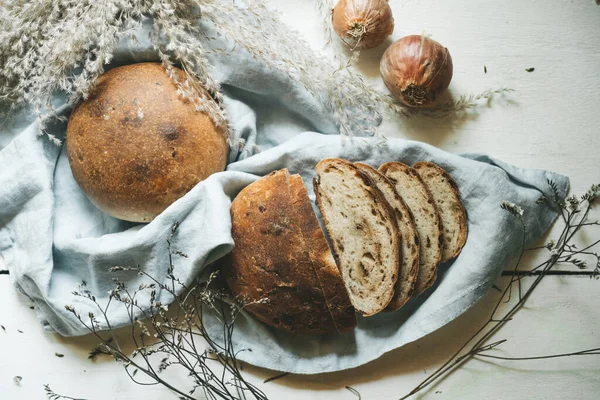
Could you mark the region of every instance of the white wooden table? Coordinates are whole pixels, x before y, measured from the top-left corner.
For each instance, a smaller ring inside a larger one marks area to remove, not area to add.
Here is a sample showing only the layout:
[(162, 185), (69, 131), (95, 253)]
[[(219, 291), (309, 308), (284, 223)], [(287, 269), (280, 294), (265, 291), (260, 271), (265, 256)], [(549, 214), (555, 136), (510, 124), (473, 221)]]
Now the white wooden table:
[[(516, 91), (508, 97), (497, 98), (470, 117), (458, 120), (447, 120), (387, 118), (382, 129), (387, 136), (408, 138), (427, 142), (451, 152), (484, 152), (519, 166), (552, 170), (570, 176), (573, 193), (581, 194), (593, 183), (600, 183), (600, 7), (592, 0), (533, 0), (525, 1), (458, 0), (452, 1), (416, 0), (390, 0), (396, 23), (393, 39), (425, 31), (450, 49), (454, 62), (453, 94), (476, 93), (491, 88), (508, 87)], [(7, 330), (0, 332), (0, 400), (45, 398), (42, 384), (47, 383), (58, 393), (93, 400), (118, 399), (176, 399), (165, 388), (135, 386), (114, 362), (104, 359), (91, 363), (86, 354), (97, 342), (90, 337), (67, 339), (43, 332), (27, 300), (15, 292), (7, 275), (0, 275), (0, 322)], [(486, 298), (458, 319), (436, 332), (362, 367), (343, 372), (312, 376), (288, 376), (266, 384), (261, 381), (276, 373), (247, 367), (243, 370), (271, 399), (354, 399), (354, 395), (344, 388), (347, 384), (359, 391), (364, 399), (395, 399), (406, 393), (449, 357), (487, 317), (499, 294), (492, 289)], [(600, 399), (600, 355), (535, 361), (473, 360), (418, 397), (426, 399)], [(600, 346), (600, 282), (586, 277), (553, 277), (546, 277), (526, 306), (495, 338), (508, 340), (501, 353), (508, 356), (531, 356), (576, 351)], [(271, 1), (283, 14), (283, 19), (318, 50), (324, 45), (321, 18), (310, 2), (300, 0), (281, 2)], [(374, 85), (384, 90), (378, 74), (378, 63), (384, 46), (364, 53), (358, 69)], [(600, 236), (599, 229), (577, 240), (583, 245)], [(557, 236), (560, 227), (555, 225), (547, 239)], [(22, 376), (20, 386), (13, 383), (13, 376)], [(497, 284), (502, 287), (508, 282), (502, 277)], [(597, 209), (592, 219), (598, 219), (600, 213)]]

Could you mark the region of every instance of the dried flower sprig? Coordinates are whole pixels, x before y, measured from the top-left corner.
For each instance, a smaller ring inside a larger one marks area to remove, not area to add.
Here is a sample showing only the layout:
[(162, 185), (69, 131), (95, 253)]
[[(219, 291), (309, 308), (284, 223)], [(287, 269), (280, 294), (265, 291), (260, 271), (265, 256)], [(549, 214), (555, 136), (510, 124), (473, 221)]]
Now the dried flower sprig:
[(500, 208), (509, 212), (516, 217), (520, 219), (523, 215), (524, 214), (524, 210), (519, 206), (515, 204), (508, 201), (503, 201)]
[[(161, 384), (175, 393), (182, 399), (193, 400), (195, 391), (202, 391), (207, 399), (246, 399), (267, 400), (262, 391), (244, 379), (237, 356), (241, 349), (233, 349), (232, 338), (235, 320), (243, 308), (213, 286), (218, 273), (212, 271), (205, 280), (198, 279), (188, 286), (175, 277), (173, 255), (187, 257), (183, 252), (171, 250), (172, 239), (179, 225), (174, 224), (167, 242), (170, 257), (166, 283), (161, 282), (138, 267), (114, 266), (109, 270), (116, 274), (126, 271), (134, 271), (149, 281), (134, 288), (128, 288), (118, 277), (114, 277), (115, 288), (111, 291), (106, 305), (100, 305), (84, 280), (73, 294), (94, 303), (99, 313), (90, 312), (84, 317), (71, 305), (65, 306), (87, 330), (99, 339), (100, 343), (90, 354), (90, 359), (102, 354), (109, 354), (124, 367), (126, 373), (135, 383), (148, 384), (139, 380), (140, 373), (151, 379), (154, 384)], [(125, 306), (130, 324), (130, 337), (136, 348), (131, 355), (124, 353), (115, 335), (108, 316), (110, 303)], [(183, 367), (191, 380), (190, 387), (184, 388), (177, 387), (166, 380), (160, 373), (173, 366)], [(223, 339), (217, 340), (212, 337), (203, 325), (204, 315), (208, 308), (223, 324)], [(168, 293), (173, 299), (170, 307), (157, 300), (159, 290)], [(101, 320), (108, 328), (108, 335), (99, 331)]]
[[(107, 355), (111, 355), (111, 353), (104, 342), (100, 343), (94, 348), (90, 351), (88, 355), (88, 359), (93, 360), (95, 360), (98, 356), (102, 354)], [(109, 344), (113, 342), (113, 338), (110, 338), (106, 340), (107, 344)]]
[[(507, 286), (503, 290), (487, 321), (443, 364), (412, 390), (399, 400), (407, 399), (423, 390), (465, 363), (475, 357), (520, 361), (588, 355), (600, 355), (600, 347), (574, 352), (526, 357), (504, 357), (488, 353), (505, 343), (507, 339), (491, 341), (492, 337), (521, 309), (539, 284), (552, 270), (557, 264), (572, 264), (581, 269), (587, 267), (586, 263), (573, 257), (580, 255), (593, 256), (596, 266), (590, 277), (600, 278), (600, 255), (592, 250), (600, 244), (600, 239), (581, 249), (571, 243), (573, 237), (585, 227), (592, 225), (600, 225), (599, 221), (591, 222), (586, 221), (589, 213), (600, 194), (600, 185), (594, 184), (582, 197), (570, 196), (566, 202), (562, 200), (556, 184), (551, 181), (547, 181), (553, 193), (553, 199), (542, 198), (536, 203), (547, 203), (559, 210), (564, 223), (564, 227), (558, 239), (545, 245), (529, 249), (525, 248), (526, 227), (522, 218), (524, 212), (521, 207), (507, 201), (501, 203), (501, 208), (512, 214), (523, 227), (521, 250)], [(549, 251), (549, 259), (526, 271), (518, 271), (525, 251), (542, 250)], [(502, 303), (510, 303), (514, 285), (519, 297), (501, 316), (496, 316)], [(523, 277), (535, 277), (534, 281), (525, 290), (521, 282)]]
[(455, 99), (451, 99), (435, 106), (429, 109), (415, 109), (407, 108), (408, 115), (421, 115), (434, 118), (445, 118), (451, 116), (456, 116), (475, 108), (485, 101), (489, 102), (496, 96), (503, 96), (514, 91), (513, 89), (507, 88), (501, 88), (487, 90), (478, 94), (464, 94)]
[(332, 22), (332, 11), (335, 5), (333, 0), (316, 0), (316, 8), (318, 12), (321, 16), (326, 40), (326, 45), (330, 45), (333, 39), (334, 33)]
[(50, 387), (49, 384), (44, 384), (44, 388), (46, 395), (49, 400), (85, 400), (87, 399), (80, 398), (76, 398), (59, 394), (55, 393)]

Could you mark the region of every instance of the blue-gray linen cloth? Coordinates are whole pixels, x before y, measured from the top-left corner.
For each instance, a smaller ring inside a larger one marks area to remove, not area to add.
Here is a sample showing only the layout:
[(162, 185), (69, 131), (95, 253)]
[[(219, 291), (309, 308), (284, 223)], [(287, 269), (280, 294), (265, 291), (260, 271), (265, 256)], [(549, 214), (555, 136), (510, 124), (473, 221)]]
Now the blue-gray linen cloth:
[[(90, 301), (70, 294), (83, 279), (101, 305), (107, 301), (115, 273), (107, 270), (112, 266), (139, 265), (152, 276), (164, 279), (168, 265), (167, 239), (174, 222), (181, 222), (171, 246), (189, 256), (175, 259), (175, 275), (188, 284), (209, 264), (229, 252), (234, 245), (230, 232), (230, 200), (245, 186), (271, 171), (282, 168), (301, 174), (313, 201), (312, 182), (316, 162), (327, 157), (339, 157), (376, 166), (393, 159), (409, 164), (421, 160), (430, 160), (444, 167), (456, 180), (468, 215), (469, 240), (457, 260), (440, 266), (436, 285), (398, 311), (359, 319), (358, 328), (344, 335), (298, 336), (271, 329), (243, 314), (238, 321), (233, 339), (237, 349), (248, 348), (254, 350), (239, 353), (239, 358), (252, 364), (295, 373), (315, 373), (345, 369), (364, 364), (391, 350), (422, 337), (446, 324), (464, 312), (486, 293), (500, 272), (521, 247), (522, 229), (518, 220), (500, 207), (503, 200), (523, 206), (528, 243), (542, 235), (557, 215), (548, 205), (535, 203), (540, 196), (552, 196), (547, 180), (553, 179), (563, 197), (568, 189), (568, 178), (550, 172), (518, 168), (483, 155), (455, 155), (416, 141), (390, 139), (383, 144), (370, 138), (352, 139), (339, 136), (331, 115), (303, 88), (283, 74), (270, 70), (240, 49), (233, 49), (229, 55), (212, 55), (213, 74), (223, 86), (229, 118), (236, 133), (227, 171), (210, 176), (148, 224), (135, 224), (118, 220), (103, 213), (90, 203), (73, 178), (64, 149), (39, 136), (33, 113), (25, 108), (0, 124), (0, 269), (8, 268), (14, 285), (34, 302), (38, 317), (46, 330), (69, 336), (86, 334), (86, 330), (64, 306), (72, 305), (84, 316), (95, 309)], [(139, 42), (121, 42), (112, 66), (158, 59), (147, 41), (147, 25), (137, 36)], [(114, 327), (129, 323), (123, 307), (111, 307), (108, 313)], [(121, 275), (128, 286), (134, 288), (146, 280), (133, 273)], [(64, 140), (66, 123), (54, 123), (48, 131)], [(220, 323), (209, 317), (206, 322), (210, 333), (219, 335)], [(71, 111), (57, 98), (57, 107), (65, 117)], [(168, 302), (167, 293), (158, 293), (158, 299)], [(241, 137), (245, 147), (237, 146)]]

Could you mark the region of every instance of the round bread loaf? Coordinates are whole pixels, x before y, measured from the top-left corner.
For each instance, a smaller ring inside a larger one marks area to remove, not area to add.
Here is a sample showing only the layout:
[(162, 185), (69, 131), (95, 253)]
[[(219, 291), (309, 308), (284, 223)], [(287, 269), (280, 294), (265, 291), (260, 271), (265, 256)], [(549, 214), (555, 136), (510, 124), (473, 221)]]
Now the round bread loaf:
[(261, 321), (270, 326), (296, 333), (317, 334), (333, 331), (344, 332), (353, 328), (357, 323), (355, 313), (323, 234), (320, 228), (305, 189), (299, 188), (298, 181), (284, 169), (270, 174), (243, 189), (233, 201), (231, 207), (232, 231), (235, 247), (222, 264), (223, 274), (233, 295), (245, 305), (245, 310)]
[[(80, 103), (71, 114), (67, 130), (67, 153), (74, 178), (92, 202), (103, 211), (117, 218), (135, 222), (149, 222), (171, 204), (213, 173), (224, 170), (228, 153), (226, 127), (216, 127), (209, 115), (196, 111), (194, 105), (177, 94), (177, 87), (159, 63), (141, 63), (114, 68), (102, 75), (87, 100)], [(177, 73), (183, 81), (183, 71), (175, 69)]]

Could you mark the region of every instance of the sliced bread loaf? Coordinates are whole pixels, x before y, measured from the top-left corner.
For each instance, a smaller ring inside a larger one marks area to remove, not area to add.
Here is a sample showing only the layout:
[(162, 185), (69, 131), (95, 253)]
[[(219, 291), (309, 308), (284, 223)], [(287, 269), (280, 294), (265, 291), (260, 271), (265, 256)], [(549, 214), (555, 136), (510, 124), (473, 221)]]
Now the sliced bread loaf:
[(419, 271), (413, 294), (415, 296), (421, 293), (433, 284), (436, 278), (437, 266), (441, 258), (441, 226), (439, 216), (430, 192), (418, 173), (412, 168), (400, 162), (391, 162), (383, 165), (378, 169), (394, 184), (396, 190), (411, 211), (420, 240), (420, 258)]
[(400, 236), (400, 252), (401, 256), (398, 279), (396, 283), (395, 292), (393, 297), (386, 310), (391, 311), (396, 310), (403, 306), (411, 297), (417, 277), (419, 265), (419, 239), (412, 216), (408, 208), (396, 191), (393, 184), (382, 174), (372, 167), (363, 163), (355, 163), (356, 166), (371, 179), (393, 209)]
[[(231, 206), (232, 232), (235, 246), (222, 268), (228, 285), (233, 295), (245, 304), (245, 310), (267, 325), (297, 333), (321, 333), (338, 330), (331, 313), (318, 276), (313, 261), (305, 243), (298, 214), (295, 208), (299, 201), (293, 197), (289, 185), (289, 175), (287, 170), (280, 170), (264, 177), (244, 188), (233, 201)], [(307, 197), (299, 202), (310, 202)], [(343, 297), (343, 293), (338, 293), (337, 296)], [(348, 328), (353, 327), (350, 321)], [(347, 298), (345, 304), (350, 303)]]
[(388, 203), (367, 176), (351, 163), (340, 159), (326, 159), (319, 162), (316, 167), (317, 176), (313, 182), (318, 206), (321, 212), (325, 226), (330, 238), (335, 258), (352, 303), (356, 310), (367, 316), (372, 315), (384, 309), (392, 299), (398, 275), (399, 253), (399, 237), (394, 215)]
[(304, 242), (309, 252), (310, 258), (335, 326), (340, 334), (357, 326), (357, 320), (354, 308), (351, 303), (339, 271), (327, 243), (323, 232), (314, 212), (302, 179), (298, 174), (289, 176), (291, 196), (294, 206), (294, 213), (293, 218), (300, 226)]
[(467, 232), (466, 213), (459, 194), (458, 187), (453, 179), (446, 171), (436, 164), (429, 162), (418, 162), (412, 166), (419, 174), (427, 186), (434, 199), (440, 217), (442, 228), (442, 263), (451, 260), (459, 255), (467, 239)]

